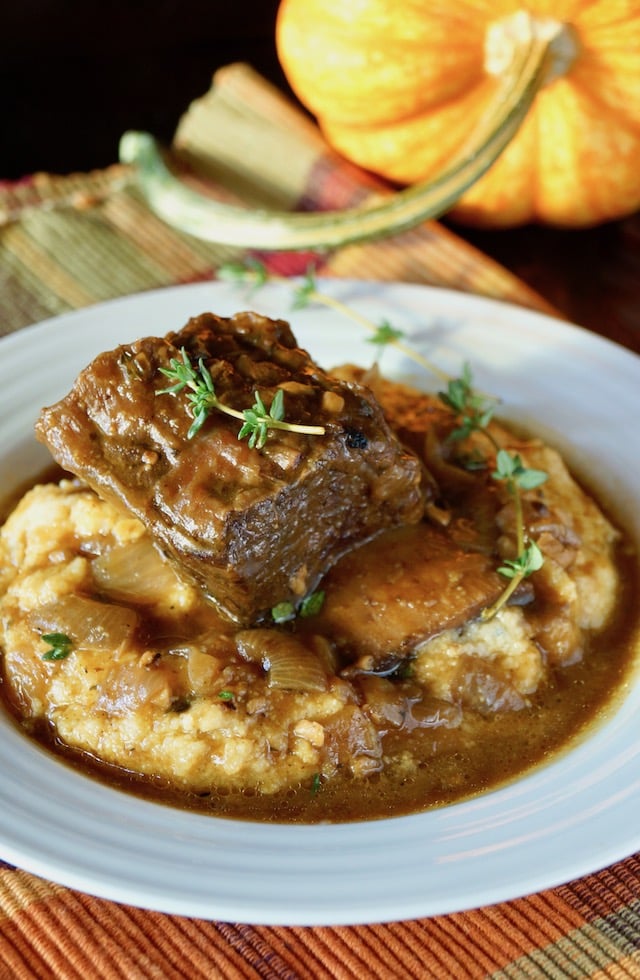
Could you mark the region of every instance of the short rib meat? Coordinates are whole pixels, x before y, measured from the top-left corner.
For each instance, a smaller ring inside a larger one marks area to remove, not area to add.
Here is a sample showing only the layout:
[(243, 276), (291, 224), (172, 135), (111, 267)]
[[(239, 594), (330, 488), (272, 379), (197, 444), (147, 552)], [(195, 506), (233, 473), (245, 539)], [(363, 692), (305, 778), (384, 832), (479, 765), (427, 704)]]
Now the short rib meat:
[[(79, 376), (68, 396), (42, 412), (35, 430), (60, 465), (139, 518), (167, 555), (197, 581), (230, 618), (243, 625), (258, 622), (277, 602), (296, 602), (311, 591), (341, 555), (386, 528), (420, 522), (424, 507), (421, 464), (392, 434), (373, 395), (364, 386), (335, 380), (319, 368), (297, 344), (288, 323), (245, 312), (226, 319), (208, 313), (191, 319), (183, 329), (164, 338), (149, 337), (98, 356)], [(184, 349), (195, 366), (202, 357), (211, 374), (219, 401), (240, 411), (252, 406), (257, 390), (268, 408), (278, 388), (284, 391), (285, 421), (326, 427), (324, 436), (270, 430), (264, 447), (259, 450), (238, 439), (239, 421), (213, 410), (195, 437), (187, 438), (193, 420), (186, 393), (157, 394), (171, 383), (161, 372)]]

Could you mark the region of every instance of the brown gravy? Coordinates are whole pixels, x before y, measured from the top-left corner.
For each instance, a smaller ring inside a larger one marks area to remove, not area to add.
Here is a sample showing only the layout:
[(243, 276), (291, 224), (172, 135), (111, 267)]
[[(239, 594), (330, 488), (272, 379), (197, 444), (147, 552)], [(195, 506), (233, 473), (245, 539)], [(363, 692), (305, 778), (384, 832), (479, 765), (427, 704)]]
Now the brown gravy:
[[(532, 698), (530, 706), (521, 710), (488, 713), (465, 712), (459, 728), (421, 728), (408, 732), (401, 730), (385, 735), (385, 752), (395, 754), (407, 744), (422, 761), (410, 777), (399, 779), (385, 770), (362, 779), (340, 772), (328, 779), (319, 778), (274, 794), (262, 795), (251, 790), (213, 790), (201, 796), (174, 790), (157, 779), (142, 776), (108, 764), (62, 744), (48, 726), (40, 722), (27, 732), (63, 761), (122, 791), (167, 805), (228, 818), (265, 822), (292, 823), (344, 822), (404, 815), (458, 802), (506, 784), (531, 769), (554, 760), (613, 711), (631, 675), (639, 631), (636, 601), (640, 579), (637, 557), (624, 535), (616, 556), (621, 575), (616, 610), (607, 628), (590, 641), (580, 662), (557, 669)], [(0, 697), (6, 709), (13, 715), (7, 684), (0, 679)], [(58, 477), (51, 469), (42, 475), (49, 481)]]
[[(60, 743), (47, 726), (40, 724), (28, 734), (75, 768), (122, 791), (166, 805), (222, 817), (263, 822), (292, 823), (344, 822), (400, 816), (454, 803), (509, 783), (533, 768), (554, 761), (613, 711), (632, 673), (634, 638), (637, 644), (638, 620), (635, 604), (640, 578), (635, 554), (622, 544), (617, 557), (622, 573), (616, 613), (609, 627), (596, 638), (580, 662), (556, 671), (551, 682), (537, 692), (529, 709), (484, 715), (466, 711), (460, 728), (423, 729), (387, 735), (385, 745), (389, 752), (402, 748), (403, 740), (410, 740), (414, 752), (423, 758), (417, 773), (401, 782), (384, 772), (360, 780), (343, 774), (266, 796), (250, 791), (213, 790), (203, 795), (186, 794), (149, 778), (112, 766)], [(11, 709), (2, 682), (0, 692), (5, 708)]]

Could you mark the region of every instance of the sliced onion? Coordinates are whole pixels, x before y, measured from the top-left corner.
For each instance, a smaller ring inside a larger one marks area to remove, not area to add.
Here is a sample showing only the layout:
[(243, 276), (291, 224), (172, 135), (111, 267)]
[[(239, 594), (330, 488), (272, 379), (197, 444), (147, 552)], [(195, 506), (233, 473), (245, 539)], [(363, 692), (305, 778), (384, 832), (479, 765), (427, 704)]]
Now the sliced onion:
[(98, 588), (114, 598), (126, 601), (144, 604), (157, 602), (179, 583), (178, 577), (170, 564), (165, 560), (149, 538), (141, 537), (137, 541), (123, 545), (116, 545), (92, 561), (92, 569), (94, 580)]
[(245, 659), (261, 664), (268, 672), (268, 683), (271, 688), (301, 692), (322, 691), (327, 690), (327, 679), (326, 668), (322, 658), (317, 651), (310, 649), (294, 636), (280, 631), (267, 629), (241, 630), (236, 636), (236, 643), (239, 651)]
[(194, 694), (203, 695), (210, 693), (213, 689), (222, 669), (219, 659), (194, 645), (188, 645), (182, 648), (187, 657), (187, 674), (191, 690)]
[(383, 766), (381, 736), (372, 722), (360, 708), (354, 705), (347, 705), (332, 717), (325, 727), (328, 758), (336, 765), (347, 766), (355, 776), (366, 776), (381, 770)]
[(153, 665), (143, 666), (138, 663), (119, 663), (112, 666), (100, 688), (100, 692), (96, 704), (97, 708), (110, 714), (121, 714), (136, 710), (145, 705), (153, 705), (166, 711), (171, 705), (174, 696), (175, 677), (169, 669)]
[(33, 627), (46, 633), (53, 632), (63, 633), (70, 638), (76, 647), (115, 650), (124, 642), (130, 640), (138, 625), (139, 617), (135, 611), (122, 605), (105, 603), (81, 596), (69, 595), (31, 612), (29, 616), (30, 623)]

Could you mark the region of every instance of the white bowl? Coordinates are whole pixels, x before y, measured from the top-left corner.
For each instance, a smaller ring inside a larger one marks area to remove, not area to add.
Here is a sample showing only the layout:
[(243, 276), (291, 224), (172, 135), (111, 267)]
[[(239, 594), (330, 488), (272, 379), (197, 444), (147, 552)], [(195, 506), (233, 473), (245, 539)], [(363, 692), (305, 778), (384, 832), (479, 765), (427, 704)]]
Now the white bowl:
[[(633, 682), (608, 718), (588, 737), (550, 763), (507, 786), (467, 802), (413, 816), (355, 824), (308, 826), (261, 825), (184, 812), (129, 796), (75, 771), (23, 736), (3, 711), (0, 715), (0, 857), (48, 879), (106, 898), (166, 912), (259, 924), (330, 925), (396, 920), (451, 912), (505, 900), (562, 883), (632, 854), (640, 846), (640, 684)], [(411, 343), (449, 372), (458, 374), (465, 359), (472, 364), (477, 387), (502, 397), (507, 417), (532, 427), (562, 450), (640, 542), (640, 434), (638, 424), (640, 358), (583, 330), (503, 303), (417, 286), (327, 280), (321, 287), (378, 322), (387, 319), (410, 334)], [(148, 334), (161, 335), (182, 325), (188, 317), (208, 310), (225, 315), (247, 308), (290, 319), (299, 341), (326, 367), (349, 360), (369, 365), (376, 352), (364, 331), (336, 313), (315, 307), (291, 313), (291, 287), (273, 284), (255, 292), (221, 283), (172, 288), (125, 298), (58, 317), (3, 339), (0, 349), (0, 484), (7, 493), (39, 472), (49, 459), (31, 434), (39, 408), (65, 394), (76, 374), (100, 351)], [(384, 371), (433, 387), (432, 380), (394, 350), (383, 352)]]

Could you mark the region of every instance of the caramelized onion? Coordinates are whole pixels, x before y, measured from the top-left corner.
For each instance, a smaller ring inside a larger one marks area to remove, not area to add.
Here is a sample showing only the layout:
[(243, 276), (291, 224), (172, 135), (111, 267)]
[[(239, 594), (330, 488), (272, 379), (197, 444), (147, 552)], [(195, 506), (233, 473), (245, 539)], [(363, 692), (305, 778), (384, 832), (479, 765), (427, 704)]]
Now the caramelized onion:
[(191, 690), (195, 695), (209, 695), (213, 690), (222, 668), (218, 658), (206, 652), (195, 645), (189, 645), (184, 647), (182, 651), (187, 656), (187, 674)]
[(174, 697), (175, 677), (169, 669), (154, 665), (143, 666), (138, 663), (120, 663), (112, 666), (100, 688), (100, 692), (96, 704), (97, 708), (110, 714), (120, 714), (135, 710), (147, 704), (151, 704), (168, 711)]
[(69, 595), (31, 612), (29, 616), (30, 625), (43, 632), (58, 632), (69, 636), (75, 645), (87, 648), (106, 649), (113, 650), (132, 637), (138, 625), (138, 615), (134, 610), (120, 605), (109, 604), (81, 596)]
[(123, 545), (117, 545), (96, 558), (92, 563), (92, 570), (95, 583), (99, 589), (116, 599), (145, 604), (156, 602), (168, 593), (179, 581), (171, 565), (165, 560), (152, 542), (146, 537), (141, 537), (137, 541)]
[(453, 704), (427, 695), (416, 685), (404, 683), (395, 683), (385, 678), (370, 675), (359, 678), (359, 685), (364, 697), (363, 709), (372, 720), (378, 730), (393, 729), (410, 732), (417, 728), (457, 728), (462, 722), (462, 712), (459, 704)]
[(372, 722), (360, 708), (354, 705), (347, 705), (330, 720), (325, 727), (327, 739), (327, 758), (336, 766), (347, 766), (355, 776), (363, 777), (379, 771), (383, 768), (381, 736)]
[(302, 692), (327, 690), (327, 679), (326, 670), (321, 656), (314, 650), (310, 649), (294, 636), (274, 630), (266, 629), (241, 630), (236, 636), (236, 642), (239, 652), (245, 659), (262, 664), (269, 674), (269, 686), (272, 688)]
[(455, 694), (464, 707), (468, 707), (482, 715), (488, 715), (495, 712), (518, 711), (527, 706), (527, 700), (497, 667), (471, 655), (465, 655), (460, 658), (453, 688)]

